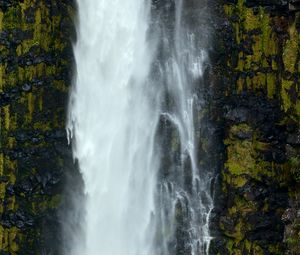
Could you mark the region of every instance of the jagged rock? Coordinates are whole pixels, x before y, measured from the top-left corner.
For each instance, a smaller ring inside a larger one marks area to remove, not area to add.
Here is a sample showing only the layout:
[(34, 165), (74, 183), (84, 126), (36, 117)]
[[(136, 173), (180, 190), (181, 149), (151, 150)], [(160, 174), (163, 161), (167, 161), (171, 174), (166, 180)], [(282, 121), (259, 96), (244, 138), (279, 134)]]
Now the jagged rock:
[[(273, 242), (279, 241), (283, 239), (283, 231), (283, 227), (280, 220), (277, 216), (270, 215), (259, 212), (257, 212), (257, 213), (249, 215), (247, 218), (249, 224), (251, 224), (252, 230), (246, 234), (250, 241), (251, 240), (267, 240)], [(281, 229), (282, 231), (277, 231)]]
[(287, 8), (288, 5), (288, 1), (286, 0), (246, 0), (246, 5), (250, 7), (259, 6), (259, 5), (264, 6), (270, 6), (276, 8), (280, 7), (283, 8)]
[(289, 209), (286, 209), (282, 216), (282, 220), (287, 224), (293, 222), (297, 216), (297, 212), (296, 209), (292, 208), (287, 208)]
[(287, 139), (287, 143), (293, 145), (300, 145), (300, 128), (298, 128), (295, 132), (288, 135)]
[(260, 184), (256, 183), (258, 182), (253, 183), (249, 182), (247, 184), (240, 188), (239, 189), (239, 193), (244, 196), (246, 200), (250, 201), (254, 201), (257, 202), (262, 201), (269, 195), (269, 191), (262, 183)]
[(240, 131), (234, 134), (237, 138), (242, 140), (251, 139), (253, 134), (253, 132), (251, 131)]
[(15, 186), (15, 190), (16, 194), (20, 195), (21, 194), (23, 193), (27, 195), (31, 194), (33, 190), (33, 185), (30, 181), (30, 180), (26, 178), (26, 179), (23, 180), (18, 182)]
[(8, 182), (9, 180), (9, 176), (0, 176), (0, 182)]
[(13, 196), (15, 194), (14, 187), (13, 185), (8, 185), (6, 188), (6, 194), (9, 196)]
[(228, 112), (225, 116), (225, 118), (236, 123), (241, 123), (246, 121), (247, 119), (248, 114), (248, 110), (244, 107), (240, 107), (233, 109)]
[(31, 91), (31, 87), (32, 88), (30, 84), (26, 83), (24, 85), (23, 83), (22, 90), (26, 92), (27, 92)]

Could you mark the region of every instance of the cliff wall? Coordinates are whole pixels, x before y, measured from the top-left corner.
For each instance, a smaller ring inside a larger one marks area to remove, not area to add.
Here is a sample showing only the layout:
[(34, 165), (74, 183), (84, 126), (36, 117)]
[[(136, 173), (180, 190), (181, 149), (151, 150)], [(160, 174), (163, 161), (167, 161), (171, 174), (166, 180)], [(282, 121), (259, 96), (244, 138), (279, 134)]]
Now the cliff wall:
[[(300, 255), (300, 103), (299, 99), (300, 73), (300, 13), (295, 11), (297, 7), (296, 1), (291, 1), (290, 9), (285, 0), (256, 0), (220, 1), (214, 0), (217, 20), (208, 21), (216, 28), (215, 51), (212, 55), (216, 64), (211, 78), (215, 80), (215, 92), (210, 112), (217, 126), (215, 135), (223, 139), (217, 154), (211, 157), (215, 160), (220, 160), (220, 180), (217, 184), (216, 207), (212, 215), (215, 238), (212, 243), (211, 254), (257, 255), (266, 254)], [(73, 28), (74, 4), (71, 0), (1, 0), (0, 5), (0, 219), (0, 254), (6, 255), (23, 254), (57, 254), (60, 245), (58, 208), (63, 190), (65, 169), (72, 163), (64, 129), (68, 94), (71, 82), (73, 59), (70, 40), (74, 34)]]
[(71, 0), (0, 0), (0, 7), (0, 171), (0, 254), (25, 254), (54, 254), (58, 245), (58, 232), (59, 226), (56, 207), (60, 204), (63, 182), (63, 170), (66, 166), (66, 158), (69, 158), (65, 129), (65, 116), (73, 62), (72, 49), (70, 41), (73, 34), (73, 18), (74, 6)]
[(300, 127), (300, 103), (299, 99), (300, 73), (300, 12), (294, 12), (297, 4), (288, 6), (286, 1), (257, 1), (239, 0), (237, 1), (225, 1), (216, 8), (220, 16), (226, 17), (220, 21), (217, 29), (216, 44), (217, 53), (216, 62), (216, 72), (220, 74), (217, 92), (222, 98), (219, 103), (219, 109), (222, 117), (220, 122), (223, 129), (224, 164), (221, 170), (221, 187), (217, 198), (218, 202), (216, 212), (219, 218), (217, 222), (221, 235), (213, 241), (212, 254), (281, 254), (300, 254)]

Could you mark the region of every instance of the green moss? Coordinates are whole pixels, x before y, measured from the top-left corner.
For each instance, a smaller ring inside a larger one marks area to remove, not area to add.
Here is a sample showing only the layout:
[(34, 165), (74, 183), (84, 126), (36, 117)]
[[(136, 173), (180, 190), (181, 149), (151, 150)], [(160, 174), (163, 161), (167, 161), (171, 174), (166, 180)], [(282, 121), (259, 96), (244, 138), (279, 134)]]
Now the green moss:
[(240, 132), (251, 133), (253, 132), (252, 128), (247, 124), (245, 123), (240, 124), (231, 126), (229, 136), (230, 137), (232, 138), (240, 133)]
[(300, 156), (296, 156), (294, 157), (290, 157), (289, 160), (289, 164), (292, 174), (293, 178), (298, 182), (300, 182)]
[[(19, 207), (26, 210), (31, 207), (31, 201), (23, 195), (17, 196), (7, 196), (5, 192), (8, 185), (13, 185), (19, 178), (35, 174), (36, 169), (23, 169), (22, 173), (18, 173), (19, 159), (13, 160), (2, 153), (3, 151), (45, 148), (47, 146), (43, 140), (37, 144), (30, 142), (20, 142), (14, 137), (15, 131), (21, 128), (25, 133), (34, 129), (39, 130), (42, 138), (44, 132), (50, 131), (55, 127), (63, 127), (65, 122), (64, 117), (65, 112), (59, 107), (50, 114), (56, 117), (46, 122), (40, 117), (44, 110), (50, 108), (47, 104), (48, 100), (44, 100), (46, 91), (44, 87), (32, 85), (32, 90), (28, 92), (21, 92), (16, 100), (12, 100), (9, 104), (0, 107), (1, 118), (0, 121), (0, 176), (7, 176), (8, 182), (0, 182), (0, 213), (10, 210), (16, 211)], [(53, 12), (49, 9), (49, 5), (40, 0), (26, 0), (15, 3), (4, 11), (0, 10), (0, 31), (5, 31), (8, 36), (8, 42), (12, 37), (15, 30), (22, 30), (18, 33), (31, 37), (16, 42), (16, 45), (0, 45), (0, 53), (4, 60), (9, 55), (16, 59), (24, 57), (24, 55), (34, 51), (34, 55), (44, 54), (50, 54), (54, 51), (58, 55), (65, 51), (66, 47), (70, 46), (68, 41), (63, 38), (65, 31), (61, 31), (61, 21), (69, 14), (59, 10)], [(70, 59), (60, 59), (56, 65), (50, 65), (43, 63), (33, 65), (19, 66), (12, 70), (7, 69), (7, 63), (0, 64), (0, 93), (5, 92), (9, 93), (12, 89), (20, 91), (19, 85), (46, 77), (53, 82), (54, 94), (64, 93), (67, 97), (68, 87), (63, 80), (56, 80), (55, 77), (61, 77), (62, 71), (70, 66)], [(19, 253), (19, 247), (27, 246), (34, 250), (36, 244), (41, 237), (39, 228), (36, 227), (29, 231), (25, 232), (14, 227), (9, 229), (0, 227), (0, 251), (4, 251), (10, 254), (15, 255)], [(39, 199), (35, 203), (36, 210), (33, 214), (38, 214), (50, 208), (56, 208), (60, 202), (60, 198), (55, 193), (52, 197), (39, 194)], [(58, 159), (57, 166), (63, 166), (62, 159)], [(36, 241), (28, 242), (28, 234), (31, 235), (30, 240), (34, 239)], [(67, 7), (71, 14), (72, 7)], [(33, 12), (33, 23), (30, 16)], [(22, 243), (26, 239), (27, 244)]]
[(300, 124), (300, 100), (298, 100), (295, 105), (295, 110), (296, 118), (296, 122)]
[(244, 26), (246, 30), (250, 31), (254, 29), (255, 29), (260, 26), (260, 20), (259, 16), (254, 14), (253, 9), (243, 7), (243, 9), (242, 16), (243, 14), (245, 18), (244, 22)]
[(289, 29), (289, 35), (290, 37), (286, 42), (284, 46), (283, 56), (283, 59), (285, 70), (287, 70), (290, 72), (294, 72), (297, 58), (297, 53), (299, 49), (299, 35), (295, 27), (295, 22)]
[(21, 14), (21, 10), (19, 6), (17, 6), (13, 8), (8, 8), (3, 14), (2, 25), (3, 29), (13, 29), (18, 28), (20, 27), (20, 23), (22, 15)]
[(33, 128), (36, 130), (45, 131), (50, 131), (52, 128), (51, 122), (46, 122), (46, 123), (43, 121), (37, 121), (33, 124)]
[(292, 104), (290, 97), (288, 93), (289, 89), (292, 87), (293, 83), (293, 81), (286, 80), (282, 80), (281, 96), (282, 100), (282, 106), (284, 110), (284, 111), (288, 111), (291, 108)]
[(11, 129), (10, 128), (10, 107), (8, 104), (6, 107), (5, 105), (2, 109), (4, 117), (4, 128), (7, 130)]
[[(299, 79), (300, 65), (299, 60), (300, 52), (300, 37), (296, 25), (300, 18), (300, 14), (296, 14), (295, 22), (291, 17), (279, 16), (261, 7), (255, 10), (246, 6), (244, 0), (238, 0), (236, 4), (224, 4), (224, 11), (232, 28), (233, 34), (233, 45), (240, 50), (232, 55), (230, 51), (223, 65), (227, 65), (228, 73), (233, 74), (237, 77), (228, 87), (224, 94), (228, 99), (235, 98), (240, 94), (247, 95), (247, 92), (258, 93), (279, 104), (285, 115), (281, 121), (281, 125), (285, 126), (292, 121), (296, 124), (300, 124), (300, 104)], [(300, 168), (298, 156), (293, 156), (284, 164), (277, 164), (271, 161), (264, 160), (265, 155), (272, 153), (273, 144), (265, 142), (258, 130), (254, 130), (248, 124), (232, 125), (224, 141), (226, 146), (227, 160), (225, 164), (225, 169), (222, 173), (223, 181), (222, 188), (223, 192), (230, 192), (230, 196), (236, 197), (233, 202), (231, 197), (226, 216), (237, 221), (237, 229), (227, 231), (226, 247), (229, 254), (253, 254), (262, 255), (268, 253), (276, 255), (284, 255), (282, 243), (269, 244), (262, 248), (257, 242), (245, 239), (241, 233), (248, 227), (245, 223), (248, 213), (254, 213), (259, 210), (269, 214), (271, 206), (267, 200), (262, 203), (259, 208), (254, 204), (248, 205), (247, 195), (240, 197), (239, 195), (243, 187), (248, 183), (255, 185), (256, 181), (264, 183), (266, 179), (277, 184), (281, 187), (289, 187), (289, 193), (292, 201), (299, 201), (300, 191), (292, 185), (287, 184), (291, 181), (300, 181)], [(295, 243), (288, 246), (291, 254), (297, 254), (300, 248)], [(241, 133), (248, 134), (243, 139), (239, 138)], [(299, 236), (293, 236), (292, 241), (299, 240)], [(277, 213), (281, 214), (284, 208), (280, 208)]]
[(43, 197), (39, 196), (35, 197), (34, 202), (33, 201), (31, 205), (32, 207), (32, 212), (35, 214), (39, 214), (45, 212), (46, 210), (53, 209), (57, 208), (60, 204), (61, 202), (61, 195), (57, 195), (53, 196)]
[(267, 74), (267, 92), (268, 98), (274, 98), (274, 97), (276, 93), (276, 78), (275, 74), (271, 73), (272, 74)]
[(233, 187), (238, 188), (243, 187), (247, 182), (247, 178), (244, 176), (240, 176), (242, 175), (237, 176), (233, 175), (234, 176), (230, 176), (229, 180), (229, 184)]
[(63, 80), (56, 80), (54, 81), (53, 82), (53, 86), (60, 91), (63, 92), (67, 93), (69, 89), (68, 87)]
[(256, 179), (260, 180), (264, 175), (269, 177), (274, 176), (274, 173), (268, 171), (268, 162), (259, 162), (257, 159), (258, 155), (256, 151), (258, 145), (249, 141), (241, 141), (237, 140), (231, 142), (231, 145), (227, 147), (227, 153), (228, 159), (225, 166), (231, 174), (236, 175), (243, 175), (247, 174), (251, 176)]
[(252, 79), (252, 87), (248, 87), (249, 90), (257, 90), (265, 87), (266, 81), (266, 76), (265, 74), (261, 72), (257, 72)]
[(3, 29), (3, 17), (4, 15), (1, 9), (0, 11), (0, 31), (4, 30)]
[(275, 39), (272, 35), (272, 30), (270, 24), (270, 17), (268, 13), (262, 8), (260, 8), (259, 15), (258, 15), (260, 18), (260, 27), (262, 31), (261, 42), (261, 49), (265, 54), (265, 56), (268, 56), (276, 53), (276, 48), (274, 39)]

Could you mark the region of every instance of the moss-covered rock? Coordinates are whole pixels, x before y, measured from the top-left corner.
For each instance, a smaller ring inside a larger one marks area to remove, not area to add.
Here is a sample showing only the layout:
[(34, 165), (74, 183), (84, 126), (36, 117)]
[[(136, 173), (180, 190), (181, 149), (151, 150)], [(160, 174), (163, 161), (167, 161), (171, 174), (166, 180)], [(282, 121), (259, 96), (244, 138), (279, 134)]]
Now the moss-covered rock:
[(300, 48), (299, 19), (300, 13), (289, 13), (287, 2), (283, 1), (254, 1), (238, 0), (236, 1), (224, 1), (222, 10), (218, 10), (225, 18), (220, 22), (217, 43), (218, 50), (216, 60), (220, 75), (219, 94), (225, 98), (221, 100), (220, 107), (223, 111), (224, 141), (224, 152), (226, 157), (221, 174), (221, 188), (218, 208), (220, 235), (214, 241), (211, 249), (213, 254), (300, 254), (297, 227), (300, 215), (295, 214), (288, 222), (283, 219), (287, 211), (292, 210), (300, 213), (299, 164), (299, 134), (300, 116), (299, 112), (300, 80), (299, 64)]
[(72, 52), (70, 41), (73, 31), (73, 23), (72, 19), (74, 8), (72, 1), (65, 0), (59, 1), (26, 0), (22, 1), (7, 0), (0, 2), (0, 198), (1, 202), (0, 209), (1, 218), (0, 237), (0, 254), (51, 254), (47, 250), (51, 245), (51, 241), (57, 241), (57, 217), (55, 212), (60, 200), (63, 171), (65, 164), (65, 154), (67, 150), (66, 135), (64, 130), (66, 105), (71, 76)]

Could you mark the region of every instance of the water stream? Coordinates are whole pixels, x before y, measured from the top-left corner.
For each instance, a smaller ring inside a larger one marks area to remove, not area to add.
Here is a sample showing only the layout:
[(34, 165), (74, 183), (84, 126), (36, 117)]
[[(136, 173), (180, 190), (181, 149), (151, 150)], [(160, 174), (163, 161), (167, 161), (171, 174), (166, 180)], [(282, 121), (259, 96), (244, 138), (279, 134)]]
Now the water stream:
[(202, 0), (168, 0), (164, 1), (132, 0), (78, 0), (78, 10), (77, 41), (74, 46), (77, 72), (70, 100), (69, 119), (67, 129), (72, 140), (74, 157), (79, 163), (79, 169), (83, 179), (84, 200), (77, 204), (83, 215), (80, 222), (81, 230), (70, 234), (68, 249), (66, 255), (207, 255), (211, 238), (208, 225), (209, 214), (213, 206), (212, 196), (210, 191), (211, 173), (201, 166), (199, 156), (201, 117), (205, 102), (200, 89), (204, 82), (202, 78), (205, 65), (208, 61), (206, 49), (207, 41), (202, 15), (207, 11)]

